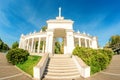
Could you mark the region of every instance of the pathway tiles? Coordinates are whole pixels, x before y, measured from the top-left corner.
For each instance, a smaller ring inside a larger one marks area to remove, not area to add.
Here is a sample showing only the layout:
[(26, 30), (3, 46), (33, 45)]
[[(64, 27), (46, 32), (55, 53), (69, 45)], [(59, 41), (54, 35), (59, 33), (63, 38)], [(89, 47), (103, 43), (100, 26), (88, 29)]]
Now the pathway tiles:
[(13, 77), (6, 79), (3, 80), (33, 80), (31, 78), (23, 74), (15, 77)]
[(29, 77), (23, 73), (14, 66), (8, 63), (6, 59), (5, 54), (1, 53), (0, 54), (0, 80), (33, 80), (31, 79), (33, 78)]

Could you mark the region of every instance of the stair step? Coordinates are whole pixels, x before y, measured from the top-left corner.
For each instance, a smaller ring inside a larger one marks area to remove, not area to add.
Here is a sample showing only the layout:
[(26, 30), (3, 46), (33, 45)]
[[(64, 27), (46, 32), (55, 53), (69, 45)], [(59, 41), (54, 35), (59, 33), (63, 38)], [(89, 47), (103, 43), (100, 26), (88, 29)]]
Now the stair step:
[(48, 72), (58, 72), (56, 73), (60, 72), (58, 73), (69, 72), (77, 72), (79, 70), (77, 69), (64, 70), (58, 70), (46, 69), (45, 72), (47, 71)]
[(68, 59), (50, 59), (50, 61), (62, 61), (60, 62), (64, 61), (68, 62), (67, 61), (69, 62), (74, 60)]
[(71, 65), (76, 63), (57, 63), (51, 62), (48, 64), (53, 65), (51, 64), (56, 65)]
[(69, 68), (67, 69), (71, 68), (70, 69), (72, 68), (76, 68), (76, 66), (45, 66), (48, 68)]
[(72, 62), (63, 62), (65, 63), (57, 62), (49, 62), (49, 64), (59, 64), (63, 65), (61, 64), (65, 65), (72, 64), (76, 64)]
[(46, 72), (43, 74), (47, 75), (58, 76), (63, 76), (76, 75), (80, 75), (80, 73), (78, 72), (65, 72), (61, 73), (51, 72)]
[(49, 57), (52, 59), (70, 59), (70, 57), (66, 57), (62, 56), (64, 57)]
[(75, 79), (80, 77), (80, 75), (76, 75), (64, 76), (55, 76), (45, 75), (45, 77), (43, 78), (48, 79), (52, 79), (50, 80), (54, 79), (58, 80), (59, 79), (65, 79), (63, 80), (68, 79), (72, 79), (70, 80)]
[(55, 55), (51, 57), (50, 57), (49, 61), (44, 72), (44, 79), (52, 80), (55, 79), (55, 80), (62, 79), (66, 80), (67, 79), (75, 79), (80, 77), (80, 75), (79, 70), (78, 70), (76, 65), (72, 58), (71, 57), (67, 55), (68, 56), (64, 55)]
[(52, 67), (48, 66), (45, 68), (50, 69), (52, 69), (57, 70), (55, 69), (62, 70), (66, 69), (67, 70), (72, 69), (76, 69), (76, 67), (71, 66), (73, 67)]
[(57, 64), (49, 64), (46, 66), (57, 67), (66, 67), (73, 66), (77, 66), (74, 64), (69, 64), (65, 65)]
[(52, 61), (60, 61), (58, 62), (62, 61), (60, 62), (64, 61), (67, 62), (74, 61), (70, 59), (69, 61), (68, 59), (64, 60), (55, 59), (53, 60), (49, 60)]
[(60, 55), (56, 54), (58, 55), (51, 56), (51, 58), (54, 57), (61, 57), (70, 58), (70, 56), (68, 55)]

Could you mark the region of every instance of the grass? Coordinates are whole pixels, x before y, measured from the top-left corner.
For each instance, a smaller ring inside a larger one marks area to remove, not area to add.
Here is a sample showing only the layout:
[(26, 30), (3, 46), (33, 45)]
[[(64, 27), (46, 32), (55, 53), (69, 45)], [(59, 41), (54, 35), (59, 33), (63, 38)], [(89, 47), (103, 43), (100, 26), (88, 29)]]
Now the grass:
[(28, 56), (28, 60), (26, 61), (22, 64), (17, 64), (16, 66), (18, 67), (25, 72), (31, 75), (32, 77), (33, 75), (33, 68), (36, 64), (37, 66), (37, 64), (41, 58), (41, 56)]

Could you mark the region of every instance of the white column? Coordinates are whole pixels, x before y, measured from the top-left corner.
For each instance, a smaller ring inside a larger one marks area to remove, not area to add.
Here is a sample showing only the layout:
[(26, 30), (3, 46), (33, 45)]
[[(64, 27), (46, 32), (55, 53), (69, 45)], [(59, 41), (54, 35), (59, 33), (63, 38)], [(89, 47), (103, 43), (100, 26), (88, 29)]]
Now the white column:
[(78, 38), (79, 40), (79, 47), (81, 47), (81, 40), (80, 39), (82, 38)]
[(88, 40), (88, 44), (89, 46), (88, 47), (90, 48), (90, 40)]
[(34, 38), (32, 38), (31, 50), (31, 52), (33, 52), (33, 48), (34, 42)]
[(64, 41), (64, 54), (67, 54), (67, 50), (65, 49), (67, 49), (66, 38), (65, 36)]
[(37, 49), (37, 53), (40, 53), (40, 46), (41, 38), (39, 37), (38, 45)]
[(66, 37), (67, 41), (66, 39), (67, 43), (67, 54), (70, 55), (71, 55), (74, 48), (74, 44), (73, 31), (69, 30), (71, 31), (68, 30), (66, 34)]
[(25, 51), (26, 47), (26, 40), (23, 40), (22, 43), (23, 48)]
[(98, 47), (97, 37), (93, 37), (92, 42), (92, 47), (93, 49), (97, 49)]
[(29, 50), (29, 40), (28, 38), (27, 46), (27, 50)]
[(51, 30), (47, 32), (46, 45), (46, 51), (45, 49), (46, 53), (49, 53), (51, 57), (53, 54), (53, 30)]

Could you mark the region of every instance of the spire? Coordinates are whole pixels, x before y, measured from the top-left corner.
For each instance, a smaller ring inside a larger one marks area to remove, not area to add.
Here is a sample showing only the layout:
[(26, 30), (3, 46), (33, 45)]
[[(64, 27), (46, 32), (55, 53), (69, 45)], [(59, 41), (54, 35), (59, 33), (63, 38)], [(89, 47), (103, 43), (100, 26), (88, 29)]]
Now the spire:
[(65, 18), (61, 16), (61, 7), (59, 7), (59, 13), (58, 17), (55, 18), (58, 20), (63, 20)]
[(59, 7), (59, 17), (61, 17), (61, 7)]

